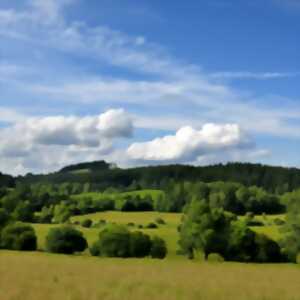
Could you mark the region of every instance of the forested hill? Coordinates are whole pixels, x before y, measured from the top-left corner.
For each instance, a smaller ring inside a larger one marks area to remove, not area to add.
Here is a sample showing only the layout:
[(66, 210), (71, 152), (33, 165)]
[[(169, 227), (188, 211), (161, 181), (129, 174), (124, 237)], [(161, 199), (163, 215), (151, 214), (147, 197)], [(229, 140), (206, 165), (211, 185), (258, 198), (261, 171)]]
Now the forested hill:
[(19, 177), (18, 181), (29, 183), (45, 182), (54, 183), (70, 182), (89, 183), (97, 185), (99, 189), (104, 189), (108, 187), (121, 186), (127, 187), (131, 185), (146, 187), (159, 187), (168, 180), (173, 179), (177, 181), (202, 181), (206, 182), (221, 181), (225, 181), (238, 182), (248, 186), (254, 185), (262, 187), (268, 191), (280, 193), (293, 190), (300, 187), (300, 169), (268, 166), (259, 164), (241, 163), (236, 163), (220, 164), (209, 166), (166, 165), (162, 166), (153, 166), (125, 169), (121, 169), (101, 161), (96, 162), (80, 164), (67, 167), (58, 172), (47, 175), (28, 175), (24, 177)]
[(14, 187), (15, 183), (15, 181), (13, 177), (12, 176), (3, 174), (0, 171), (0, 188), (4, 187), (8, 187), (9, 188)]

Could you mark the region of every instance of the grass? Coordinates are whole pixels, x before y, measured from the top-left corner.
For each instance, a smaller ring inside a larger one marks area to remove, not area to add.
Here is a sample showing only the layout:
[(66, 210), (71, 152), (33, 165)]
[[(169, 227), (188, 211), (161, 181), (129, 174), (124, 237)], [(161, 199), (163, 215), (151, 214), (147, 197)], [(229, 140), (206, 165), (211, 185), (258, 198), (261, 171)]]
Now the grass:
[[(152, 236), (155, 235), (162, 237), (166, 241), (170, 258), (172, 256), (174, 257), (178, 248), (177, 244), (178, 240), (178, 236), (177, 227), (180, 222), (181, 214), (152, 212), (122, 212), (113, 211), (109, 212), (104, 212), (72, 217), (71, 222), (77, 221), (81, 222), (83, 220), (89, 218), (95, 223), (102, 219), (106, 220), (109, 223), (116, 223), (126, 225), (133, 221), (136, 225), (140, 224), (144, 226), (151, 222), (155, 222), (155, 219), (159, 217), (163, 219), (166, 223), (165, 225), (161, 225), (156, 229), (140, 229), (136, 226), (129, 229), (134, 230), (140, 230)], [(38, 237), (38, 247), (41, 251), (45, 249), (45, 239), (50, 229), (61, 225), (37, 224), (32, 224)], [(98, 236), (101, 229), (97, 228), (84, 228), (80, 226), (76, 227), (81, 231), (82, 231), (87, 240), (90, 245), (98, 239)]]
[(264, 265), (229, 263), (202, 263), (185, 260), (165, 260), (161, 261), (148, 259), (107, 259), (79, 256), (73, 256), (55, 255), (43, 253), (28, 253), (0, 251), (0, 300), (7, 300), (103, 300), (145, 300), (149, 299), (164, 300), (298, 300), (300, 293), (300, 270), (299, 266), (287, 264), (269, 265)]
[[(183, 214), (177, 213), (144, 212), (126, 212), (111, 211), (107, 212), (102, 212), (72, 217), (71, 222), (79, 221), (80, 222), (87, 218), (91, 219), (94, 223), (104, 220), (109, 223), (114, 223), (126, 225), (129, 223), (134, 223), (135, 227), (130, 227), (131, 230), (140, 230), (152, 236), (155, 235), (162, 237), (166, 241), (168, 249), (168, 257), (170, 258), (175, 257), (178, 249), (178, 240), (179, 238), (177, 228), (180, 223), (180, 220)], [(281, 239), (283, 235), (280, 230), (280, 226), (270, 225), (266, 226), (250, 227), (256, 232), (265, 234), (271, 238), (277, 241)], [(32, 224), (36, 231), (38, 238), (38, 248), (42, 250), (45, 249), (45, 239), (49, 229), (61, 225), (36, 224)], [(76, 227), (83, 232), (89, 244), (92, 245), (98, 238), (99, 233), (101, 229), (99, 228), (84, 228), (80, 226)], [(158, 229), (139, 229), (137, 225), (143, 225), (143, 227), (151, 222), (155, 222), (156, 218), (161, 218), (167, 223), (164, 225), (158, 225)], [(276, 216), (267, 216), (267, 219), (274, 219)]]

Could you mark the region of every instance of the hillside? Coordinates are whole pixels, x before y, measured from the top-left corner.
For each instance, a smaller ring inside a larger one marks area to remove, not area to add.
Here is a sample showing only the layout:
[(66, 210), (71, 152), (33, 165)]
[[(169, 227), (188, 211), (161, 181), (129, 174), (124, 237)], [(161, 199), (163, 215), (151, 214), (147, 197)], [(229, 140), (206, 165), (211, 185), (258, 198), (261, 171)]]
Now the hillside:
[(85, 183), (87, 182), (97, 184), (99, 189), (104, 189), (108, 187), (127, 187), (133, 184), (139, 184), (146, 188), (159, 187), (164, 181), (172, 179), (180, 181), (186, 180), (191, 181), (201, 181), (205, 182), (224, 181), (237, 182), (249, 186), (255, 185), (271, 192), (282, 193), (287, 191), (291, 191), (300, 187), (300, 170), (296, 168), (288, 168), (246, 163), (233, 163), (204, 166), (174, 165), (152, 166), (141, 167), (126, 169), (121, 169), (102, 161), (97, 162), (83, 163), (66, 167), (58, 172), (46, 175), (28, 175), (24, 177), (19, 177), (18, 181), (26, 183), (48, 182), (53, 183), (74, 182)]

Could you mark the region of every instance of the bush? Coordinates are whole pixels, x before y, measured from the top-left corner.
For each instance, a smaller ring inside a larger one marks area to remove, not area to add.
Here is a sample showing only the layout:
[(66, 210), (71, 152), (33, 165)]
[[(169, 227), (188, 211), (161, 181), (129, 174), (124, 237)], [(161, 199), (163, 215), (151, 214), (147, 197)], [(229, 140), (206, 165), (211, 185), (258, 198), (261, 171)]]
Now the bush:
[(91, 255), (94, 256), (101, 256), (100, 248), (100, 244), (98, 240), (97, 242), (93, 243), (93, 244), (89, 249)]
[(164, 225), (167, 223), (163, 220), (165, 219), (163, 219), (159, 217), (155, 219), (155, 222), (158, 224)]
[(207, 260), (210, 262), (219, 263), (224, 262), (224, 260), (223, 256), (217, 253), (211, 253), (210, 255), (209, 253)]
[(247, 221), (247, 226), (258, 226), (256, 227), (260, 226), (264, 226), (266, 225), (262, 222), (258, 220), (254, 219)]
[(152, 222), (150, 223), (145, 227), (148, 229), (154, 229), (158, 228), (157, 224), (156, 224)]
[(48, 234), (46, 238), (46, 247), (47, 251), (54, 253), (72, 254), (76, 252), (80, 252), (84, 251), (87, 247), (87, 242), (82, 233), (74, 228), (69, 226), (62, 226), (64, 227), (50, 229)]
[(279, 218), (275, 218), (273, 222), (274, 222), (275, 225), (280, 226), (284, 225), (287, 223), (285, 221)]
[(296, 261), (297, 264), (300, 264), (300, 252), (297, 256)]
[(274, 241), (270, 239), (266, 236), (262, 234), (256, 234), (255, 238), (255, 242), (257, 246), (257, 251), (256, 255), (254, 259), (255, 262), (263, 263), (270, 262), (281, 262), (282, 260), (281, 250), (278, 244)]
[(89, 228), (91, 227), (93, 223), (91, 219), (86, 219), (82, 221), (81, 224), (82, 227)]
[(130, 232), (125, 226), (118, 225), (114, 225), (107, 228), (100, 232), (99, 236), (99, 240), (94, 243), (90, 248), (91, 255), (95, 256), (118, 257), (126, 258), (127, 257), (139, 257), (137, 258), (145, 257), (150, 255), (154, 258), (164, 258), (166, 254), (166, 249), (164, 241), (158, 237), (151, 241), (150, 236), (138, 231), (134, 232)]
[(130, 235), (130, 256), (133, 257), (137, 257), (139, 258), (148, 256), (150, 252), (152, 244), (151, 240), (149, 236), (141, 232), (135, 231), (137, 232), (132, 232)]
[(130, 222), (126, 225), (129, 227), (134, 227), (136, 225), (132, 222)]
[(130, 233), (126, 227), (118, 225), (113, 225), (100, 232), (99, 236), (99, 240), (95, 243), (93, 245), (90, 250), (95, 255), (99, 255), (109, 257), (130, 257)]
[(164, 240), (158, 237), (154, 237), (152, 240), (152, 244), (150, 252), (151, 257), (154, 258), (162, 259), (166, 257), (167, 253), (167, 249), (166, 244)]
[(4, 228), (1, 234), (1, 247), (5, 249), (13, 250), (26, 251), (35, 251), (37, 248), (37, 238), (34, 230), (31, 226), (22, 224), (23, 223), (17, 223), (9, 225), (8, 226)]

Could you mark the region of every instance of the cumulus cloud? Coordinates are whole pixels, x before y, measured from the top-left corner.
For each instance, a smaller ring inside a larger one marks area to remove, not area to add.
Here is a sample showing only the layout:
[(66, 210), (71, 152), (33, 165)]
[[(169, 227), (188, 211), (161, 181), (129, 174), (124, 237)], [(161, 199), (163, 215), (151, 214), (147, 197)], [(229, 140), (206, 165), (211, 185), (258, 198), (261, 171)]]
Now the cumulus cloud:
[(223, 125), (208, 123), (198, 130), (188, 126), (180, 128), (175, 135), (170, 135), (152, 140), (153, 141), (132, 144), (127, 150), (129, 157), (136, 160), (151, 161), (193, 161), (202, 156), (223, 150), (248, 148), (253, 146), (253, 144), (245, 132), (236, 124), (225, 124)]
[[(12, 165), (29, 164), (35, 160), (39, 161), (40, 165), (38, 169), (42, 169), (44, 165), (48, 166), (44, 169), (49, 171), (49, 164), (57, 165), (59, 160), (58, 156), (63, 157), (60, 166), (65, 164), (70, 161), (73, 162), (74, 158), (86, 160), (94, 158), (99, 158), (99, 155), (105, 155), (113, 150), (113, 141), (120, 138), (130, 138), (133, 132), (133, 126), (131, 118), (123, 109), (111, 109), (99, 115), (82, 117), (70, 116), (35, 117), (17, 121), (13, 125), (0, 129), (0, 137), (2, 141), (0, 145), (0, 154), (2, 158), (7, 160)], [(69, 159), (65, 158), (69, 156)]]

